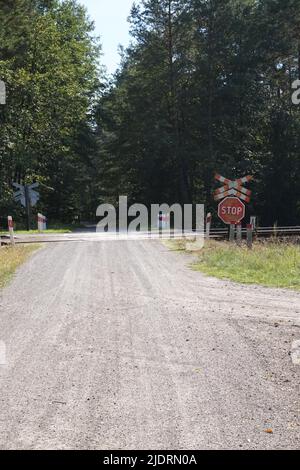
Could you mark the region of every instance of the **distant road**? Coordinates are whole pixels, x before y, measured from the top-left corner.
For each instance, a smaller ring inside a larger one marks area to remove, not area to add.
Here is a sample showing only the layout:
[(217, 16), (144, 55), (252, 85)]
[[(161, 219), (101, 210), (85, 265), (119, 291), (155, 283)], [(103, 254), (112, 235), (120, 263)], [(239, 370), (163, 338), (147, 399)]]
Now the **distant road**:
[[(145, 231), (135, 232), (137, 231), (127, 232), (108, 232), (106, 233), (96, 232), (96, 227), (93, 228), (77, 230), (71, 233), (51, 233), (46, 232), (33, 234), (29, 233), (22, 233), (20, 234), (16, 232), (15, 237), (16, 243), (24, 244), (25, 243), (47, 243), (70, 242), (99, 242), (110, 241), (143, 240), (152, 240), (164, 238), (169, 238), (170, 232), (159, 232), (159, 230)], [(182, 238), (182, 231), (176, 230), (171, 232), (173, 237)], [(195, 232), (185, 232), (185, 236), (195, 237)], [(197, 232), (200, 237), (204, 238), (204, 232)], [(9, 242), (9, 236), (7, 236), (7, 242)]]
[(300, 368), (294, 365), (289, 354), (292, 342), (300, 338), (300, 294), (289, 291), (244, 286), (205, 277), (189, 269), (187, 264), (191, 259), (182, 254), (170, 252), (159, 241), (84, 241), (82, 234), (77, 243), (53, 243), (42, 248), (18, 272), (12, 284), (0, 294), (0, 338), (7, 346), (7, 366), (0, 366), (0, 449), (259, 449), (295, 449), (300, 447), (299, 406), (299, 382)]

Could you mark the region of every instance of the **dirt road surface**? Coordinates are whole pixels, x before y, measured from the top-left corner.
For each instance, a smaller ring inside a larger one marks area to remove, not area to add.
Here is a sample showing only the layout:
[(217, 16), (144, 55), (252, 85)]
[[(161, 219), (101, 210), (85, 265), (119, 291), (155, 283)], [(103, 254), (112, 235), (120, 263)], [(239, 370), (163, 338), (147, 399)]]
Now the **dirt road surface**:
[(202, 276), (188, 267), (190, 259), (179, 253), (171, 252), (158, 241), (99, 242), (91, 241), (45, 245), (18, 272), (12, 284), (0, 293), (0, 340), (6, 343), (7, 364), (0, 367), (0, 449), (272, 449), (294, 449), (300, 447), (300, 406), (299, 385), (300, 367), (293, 364), (290, 355), (292, 342), (300, 339), (300, 294), (289, 291), (239, 285)]

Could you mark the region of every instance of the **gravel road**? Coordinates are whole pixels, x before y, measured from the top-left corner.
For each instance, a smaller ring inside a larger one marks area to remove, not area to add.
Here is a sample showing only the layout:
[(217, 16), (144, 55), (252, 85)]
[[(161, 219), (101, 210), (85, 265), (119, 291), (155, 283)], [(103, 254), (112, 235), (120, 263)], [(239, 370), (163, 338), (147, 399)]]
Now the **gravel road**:
[(88, 241), (48, 245), (37, 252), (18, 272), (10, 286), (0, 293), (0, 339), (6, 343), (8, 364), (0, 366), (0, 449), (294, 449), (300, 447), (300, 390), (299, 386), (300, 366), (293, 365), (290, 354), (292, 342), (300, 339), (300, 294), (290, 291), (239, 285), (206, 277), (188, 268), (190, 257), (169, 251), (158, 241), (104, 242)]

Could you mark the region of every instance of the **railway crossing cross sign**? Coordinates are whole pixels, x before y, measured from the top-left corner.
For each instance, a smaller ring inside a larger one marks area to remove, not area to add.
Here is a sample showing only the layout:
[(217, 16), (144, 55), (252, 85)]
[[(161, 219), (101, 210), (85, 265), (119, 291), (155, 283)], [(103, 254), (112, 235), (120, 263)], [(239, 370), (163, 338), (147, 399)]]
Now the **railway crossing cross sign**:
[(227, 197), (219, 204), (218, 211), (218, 215), (221, 220), (227, 225), (236, 224), (240, 223), (244, 218), (245, 216), (245, 205), (239, 198), (235, 197)]
[(254, 178), (251, 176), (246, 176), (242, 178), (235, 180), (230, 180), (222, 176), (217, 174), (215, 177), (215, 179), (224, 185), (222, 188), (217, 189), (214, 193), (214, 197), (217, 202), (225, 198), (230, 196), (237, 197), (244, 202), (249, 203), (252, 192), (249, 190), (243, 187), (243, 185), (251, 181)]
[(26, 201), (25, 188), (24, 186), (17, 183), (13, 183), (13, 186), (18, 190), (16, 191), (15, 191), (13, 195), (15, 202), (20, 202), (23, 207), (26, 207)]
[(14, 198), (16, 202), (20, 202), (22, 206), (26, 208), (29, 203), (32, 208), (36, 205), (40, 198), (39, 193), (34, 189), (38, 188), (39, 184), (40, 183), (35, 183), (29, 186), (25, 186), (17, 183), (13, 183), (13, 186), (18, 190), (14, 192)]
[(217, 189), (214, 193), (214, 198), (216, 201), (220, 201), (218, 209), (218, 216), (224, 223), (234, 227), (234, 224), (238, 224), (244, 219), (246, 211), (244, 202), (249, 203), (252, 192), (244, 187), (243, 185), (250, 182), (253, 178), (253, 177), (249, 175), (239, 179), (233, 180), (228, 179), (216, 173), (215, 179), (224, 185), (222, 188)]

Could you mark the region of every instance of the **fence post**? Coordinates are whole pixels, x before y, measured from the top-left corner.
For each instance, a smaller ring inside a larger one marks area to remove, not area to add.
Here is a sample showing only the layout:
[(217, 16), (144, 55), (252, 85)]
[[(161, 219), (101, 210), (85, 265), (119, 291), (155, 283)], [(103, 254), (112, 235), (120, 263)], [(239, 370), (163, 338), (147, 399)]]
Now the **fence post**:
[(237, 233), (237, 244), (240, 245), (242, 244), (242, 224), (240, 223), (236, 225)]
[(206, 239), (210, 240), (210, 234), (212, 218), (212, 214), (210, 213), (208, 213), (206, 219)]
[(247, 227), (247, 245), (249, 249), (252, 249), (253, 243), (253, 226), (252, 224), (248, 224)]
[(8, 216), (8, 225), (10, 237), (11, 244), (14, 246), (15, 245), (14, 234), (13, 220), (11, 216)]
[(235, 236), (235, 225), (236, 224), (232, 223), (230, 225), (229, 237), (229, 241), (232, 243), (234, 242)]

